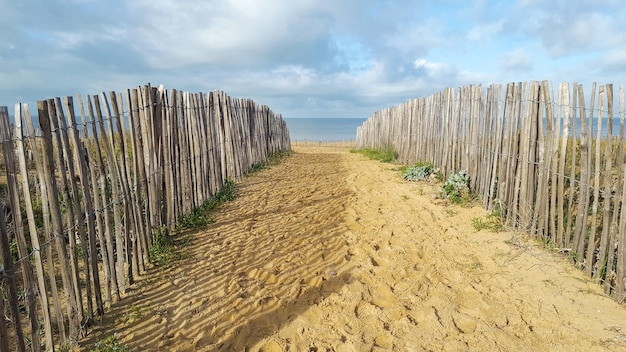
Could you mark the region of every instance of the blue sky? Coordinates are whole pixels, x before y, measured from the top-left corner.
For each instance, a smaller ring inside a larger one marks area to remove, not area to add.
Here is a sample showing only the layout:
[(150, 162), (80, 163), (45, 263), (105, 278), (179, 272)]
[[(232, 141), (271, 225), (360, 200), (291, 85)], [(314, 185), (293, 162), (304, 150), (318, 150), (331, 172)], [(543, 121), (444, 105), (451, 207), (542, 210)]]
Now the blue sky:
[(147, 83), (193, 92), (223, 90), (231, 96), (251, 98), (288, 118), (309, 117), (368, 117), (377, 110), (450, 87), (532, 80), (549, 80), (555, 85), (561, 82), (579, 82), (589, 87), (592, 82), (626, 84), (626, 8), (620, 0), (513, 0), (509, 1), (461, 0), (169, 0), (0, 0), (0, 106), (8, 106), (10, 112), (17, 101), (35, 104), (37, 100), (80, 93), (84, 95), (130, 88)]

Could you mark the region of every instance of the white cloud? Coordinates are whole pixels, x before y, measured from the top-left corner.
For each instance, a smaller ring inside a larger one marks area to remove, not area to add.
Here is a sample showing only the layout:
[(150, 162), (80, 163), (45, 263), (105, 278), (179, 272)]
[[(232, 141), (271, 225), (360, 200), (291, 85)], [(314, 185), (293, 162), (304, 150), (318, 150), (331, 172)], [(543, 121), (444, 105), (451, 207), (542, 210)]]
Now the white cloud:
[(518, 2), (515, 10), (524, 21), (518, 22), (511, 21), (511, 25), (517, 24), (517, 30), (524, 34), (538, 39), (549, 54), (556, 58), (583, 53), (596, 50), (605, 50), (617, 46), (622, 46), (626, 44), (626, 36), (620, 28), (626, 19), (626, 13), (621, 2), (614, 0), (601, 0), (592, 2), (583, 0), (573, 1), (559, 0), (547, 2), (543, 1), (524, 0)]
[(516, 70), (526, 71), (532, 69), (532, 63), (530, 54), (524, 49), (516, 49), (516, 50), (504, 53), (500, 58), (499, 63), (501, 69), (505, 71)]
[(600, 68), (604, 72), (608, 74), (612, 74), (620, 76), (621, 74), (626, 73), (626, 48), (620, 47), (612, 50), (608, 51), (603, 55), (599, 58), (590, 62), (590, 66), (594, 66)]
[(359, 0), (325, 1), (311, 0), (22, 0), (4, 2), (0, 17), (0, 41), (5, 44), (0, 50), (0, 105), (13, 105), (16, 99), (34, 101), (54, 96), (79, 92), (86, 94), (130, 87), (148, 82), (173, 88), (192, 91), (221, 89), (232, 95), (250, 97), (287, 116), (306, 116), (314, 107), (317, 114), (362, 116), (383, 107), (435, 92), (445, 87), (516, 80), (543, 79), (555, 81), (626, 80), (626, 34), (621, 27), (626, 21), (626, 10), (619, 0), (573, 0), (498, 2), (484, 0), (467, 2), (451, 1), (438, 2)]
[(500, 20), (492, 23), (480, 24), (475, 26), (468, 32), (467, 37), (470, 41), (479, 41), (490, 40), (497, 35), (500, 34), (504, 26), (504, 20)]
[[(133, 32), (137, 35), (136, 49), (144, 53), (148, 61), (155, 67), (166, 68), (189, 64), (203, 63), (214, 64), (251, 64), (278, 59), (285, 48), (305, 48), (314, 44), (315, 40), (327, 32), (326, 15), (318, 13), (312, 1), (293, 1), (288, 5), (283, 1), (268, 1), (264, 2), (247, 0), (235, 1), (194, 1), (163, 0), (159, 1), (134, 1), (129, 6), (130, 11), (144, 14), (134, 24)], [(298, 56), (294, 51), (287, 54)]]
[(430, 62), (424, 59), (417, 59), (414, 63), (414, 67), (418, 69), (423, 69), (429, 77), (434, 78), (439, 78), (443, 76), (448, 76), (454, 73), (454, 68), (448, 64), (437, 62)]
[(495, 73), (475, 72), (466, 70), (462, 70), (457, 73), (458, 82), (457, 84), (451, 83), (450, 87), (454, 87), (459, 86), (471, 84), (481, 84), (486, 85), (492, 83), (506, 83), (506, 81), (498, 81), (497, 75)]

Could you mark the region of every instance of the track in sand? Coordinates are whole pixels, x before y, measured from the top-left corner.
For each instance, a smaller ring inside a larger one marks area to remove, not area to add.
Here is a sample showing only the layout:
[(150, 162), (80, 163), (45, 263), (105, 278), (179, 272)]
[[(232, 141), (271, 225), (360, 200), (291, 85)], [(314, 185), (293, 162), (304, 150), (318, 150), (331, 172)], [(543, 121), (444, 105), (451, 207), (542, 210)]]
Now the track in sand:
[(318, 147), (296, 147), (295, 153), (279, 164), (242, 180), (238, 199), (220, 206), (208, 230), (192, 235), (191, 243), (182, 249), (189, 255), (155, 277), (140, 279), (132, 288), (132, 292), (108, 312), (103, 322), (82, 344), (88, 348), (101, 338), (117, 331), (120, 341), (135, 351), (551, 351), (626, 351), (626, 309), (603, 295), (602, 290), (565, 260), (509, 233), (475, 232), (470, 219), (486, 215), (482, 209), (445, 205), (433, 198), (438, 185), (404, 182), (392, 165), (371, 161), (344, 148)]

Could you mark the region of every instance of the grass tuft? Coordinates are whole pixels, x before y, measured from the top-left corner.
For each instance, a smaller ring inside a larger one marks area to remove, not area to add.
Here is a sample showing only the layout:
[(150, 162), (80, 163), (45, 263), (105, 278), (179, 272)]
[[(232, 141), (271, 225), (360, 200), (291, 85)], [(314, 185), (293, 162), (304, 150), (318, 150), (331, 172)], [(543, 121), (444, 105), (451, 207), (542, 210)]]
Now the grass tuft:
[[(211, 217), (211, 212), (222, 204), (233, 200), (238, 197), (237, 184), (229, 178), (215, 195), (205, 202), (199, 207), (194, 209), (189, 213), (182, 216), (176, 224), (175, 229), (177, 232), (187, 230), (198, 230), (204, 228), (215, 221)], [(174, 261), (185, 258), (183, 254), (177, 250), (177, 245), (184, 245), (188, 243), (190, 239), (189, 237), (184, 237), (175, 241), (173, 236), (170, 235), (167, 226), (156, 229), (153, 242), (149, 249), (149, 253), (150, 261), (157, 266), (166, 268)], [(250, 172), (254, 172), (277, 164), (284, 158), (291, 155), (292, 151), (283, 151), (272, 154), (266, 161), (253, 165)]]
[(491, 213), (487, 215), (485, 219), (478, 217), (472, 219), (472, 224), (477, 233), (478, 232), (484, 229), (489, 230), (496, 233), (501, 231), (504, 229), (504, 225), (506, 210), (504, 206), (499, 203), (494, 207), (494, 209)]
[(352, 153), (356, 153), (364, 155), (372, 160), (376, 160), (387, 163), (391, 163), (397, 160), (398, 154), (391, 146), (380, 148), (371, 148), (351, 149), (350, 152)]
[(173, 241), (173, 237), (168, 235), (168, 230), (166, 226), (162, 226), (155, 232), (153, 243), (149, 249), (149, 257), (151, 262), (155, 265), (159, 267), (165, 268), (169, 267), (172, 262), (183, 257), (181, 253), (177, 251)]
[(251, 166), (248, 172), (250, 174), (254, 173), (267, 168), (275, 165), (282, 161), (285, 158), (289, 156), (293, 153), (291, 150), (283, 150), (270, 155), (267, 160), (256, 163)]
[(103, 340), (96, 342), (94, 351), (99, 352), (127, 352), (131, 350), (125, 345), (121, 345), (117, 340), (117, 333), (108, 337)]
[[(183, 215), (176, 224), (175, 230), (178, 232), (185, 230), (199, 230), (214, 222), (210, 215), (211, 212), (223, 203), (236, 199), (238, 195), (237, 188), (235, 182), (229, 179), (224, 185), (221, 190), (199, 207), (194, 209), (191, 213)], [(177, 248), (190, 242), (190, 236), (176, 238), (169, 233), (167, 226), (162, 226), (155, 231), (153, 243), (149, 249), (149, 257), (151, 262), (157, 266), (165, 268), (171, 265), (171, 262), (185, 258), (185, 254), (181, 253)]]
[(238, 194), (236, 184), (234, 181), (229, 179), (215, 195), (201, 205), (200, 207), (193, 209), (191, 213), (182, 216), (177, 223), (176, 228), (178, 230), (200, 229), (205, 227), (214, 221), (210, 218), (210, 212), (212, 211), (225, 202), (231, 201), (237, 198)]

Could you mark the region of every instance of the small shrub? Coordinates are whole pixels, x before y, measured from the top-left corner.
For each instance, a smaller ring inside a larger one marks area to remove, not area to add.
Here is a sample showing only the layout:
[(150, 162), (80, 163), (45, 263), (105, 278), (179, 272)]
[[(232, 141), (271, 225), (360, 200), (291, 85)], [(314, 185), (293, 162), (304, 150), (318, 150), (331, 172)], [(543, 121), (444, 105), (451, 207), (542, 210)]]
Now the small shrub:
[(431, 163), (419, 162), (414, 165), (406, 169), (403, 174), (403, 178), (409, 181), (430, 181), (430, 176), (435, 172), (434, 165)]
[(454, 203), (460, 204), (465, 203), (469, 200), (470, 196), (470, 180), (466, 170), (459, 171), (461, 172), (451, 174), (443, 185), (441, 193), (444, 198), (448, 198)]

